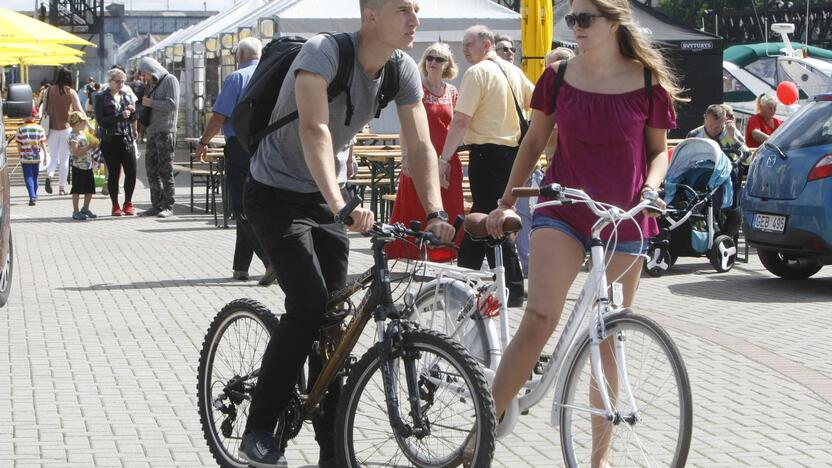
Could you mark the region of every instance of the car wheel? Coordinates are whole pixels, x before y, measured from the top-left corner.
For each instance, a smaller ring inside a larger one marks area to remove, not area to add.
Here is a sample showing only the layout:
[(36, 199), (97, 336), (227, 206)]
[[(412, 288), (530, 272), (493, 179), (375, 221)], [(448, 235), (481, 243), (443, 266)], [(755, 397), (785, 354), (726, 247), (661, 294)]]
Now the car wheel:
[(773, 274), (782, 278), (791, 279), (803, 279), (808, 278), (816, 273), (822, 268), (822, 264), (805, 258), (790, 259), (785, 257), (781, 252), (774, 250), (758, 250), (758, 256), (766, 269)]
[(0, 271), (0, 307), (3, 307), (7, 301), (10, 293), (12, 280), (13, 266), (13, 245), (11, 231), (9, 233), (9, 244), (6, 261), (4, 262)]
[(718, 272), (727, 272), (733, 267), (737, 256), (737, 250), (736, 245), (731, 236), (721, 235), (715, 239), (712, 247), (709, 253), (709, 258), (712, 265)]
[(644, 269), (649, 276), (656, 277), (660, 277), (671, 267), (674, 262), (674, 260), (666, 248), (660, 245), (651, 245), (648, 249), (647, 256), (649, 257), (645, 261)]

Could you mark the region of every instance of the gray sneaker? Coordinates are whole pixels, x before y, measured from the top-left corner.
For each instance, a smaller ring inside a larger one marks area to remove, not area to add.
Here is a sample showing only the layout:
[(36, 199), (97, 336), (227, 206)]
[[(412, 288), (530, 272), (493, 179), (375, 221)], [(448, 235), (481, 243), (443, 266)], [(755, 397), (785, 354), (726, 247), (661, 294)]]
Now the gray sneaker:
[(286, 459), (282, 452), (278, 449), (273, 435), (267, 432), (261, 431), (248, 433), (244, 436), (237, 453), (252, 466), (258, 468), (288, 468), (288, 464)]
[(91, 219), (96, 219), (97, 217), (97, 215), (89, 210), (88, 208), (83, 208), (79, 211), (83, 214), (88, 218)]
[(75, 211), (74, 213), (73, 211), (72, 219), (75, 220), (82, 221), (87, 219), (87, 217), (84, 213), (79, 211)]
[(162, 211), (157, 208), (153, 207), (151, 207), (140, 214), (140, 216), (156, 216)]
[(167, 218), (173, 215), (174, 214), (172, 209), (163, 209), (165, 210), (161, 210), (157, 215), (158, 217), (163, 218)]

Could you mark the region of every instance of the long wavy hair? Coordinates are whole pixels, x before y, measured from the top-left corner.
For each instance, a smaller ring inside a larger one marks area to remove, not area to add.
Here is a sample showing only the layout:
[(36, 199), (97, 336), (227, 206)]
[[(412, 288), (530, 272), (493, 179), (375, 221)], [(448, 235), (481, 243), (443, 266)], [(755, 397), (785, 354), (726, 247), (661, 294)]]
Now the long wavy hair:
[[(686, 102), (690, 100), (681, 96), (683, 91), (678, 82), (678, 78), (673, 72), (661, 52), (654, 48), (649, 40), (635, 21), (632, 15), (628, 0), (589, 0), (599, 11), (599, 13), (609, 20), (618, 24), (617, 35), (617, 41), (621, 54), (639, 62), (656, 76), (659, 84), (668, 92), (672, 104), (679, 102)], [(571, 5), (574, 0), (569, 0)]]
[(69, 69), (62, 67), (56, 72), (56, 77), (53, 84), (57, 86), (60, 94), (66, 94), (68, 88), (72, 88), (73, 86), (72, 75)]

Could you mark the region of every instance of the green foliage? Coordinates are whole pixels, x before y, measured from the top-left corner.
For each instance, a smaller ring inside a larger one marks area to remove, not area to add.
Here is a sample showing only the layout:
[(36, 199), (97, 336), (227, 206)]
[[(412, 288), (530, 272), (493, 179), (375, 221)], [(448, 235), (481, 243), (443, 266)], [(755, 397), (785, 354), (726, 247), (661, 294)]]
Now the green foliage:
[(694, 27), (698, 27), (705, 11), (711, 2), (704, 0), (659, 0), (657, 8), (667, 15)]

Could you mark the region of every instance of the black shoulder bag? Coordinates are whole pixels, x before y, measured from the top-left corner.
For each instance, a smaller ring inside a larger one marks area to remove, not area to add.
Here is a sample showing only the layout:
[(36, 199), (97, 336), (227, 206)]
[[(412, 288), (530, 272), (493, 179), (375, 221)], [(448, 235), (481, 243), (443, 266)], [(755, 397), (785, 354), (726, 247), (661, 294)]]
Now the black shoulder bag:
[[(143, 106), (140, 113), (139, 117), (139, 121), (143, 127), (147, 128), (150, 124), (153, 107)], [(168, 74), (166, 74), (161, 78), (159, 79), (156, 85), (145, 97), (150, 98), (155, 92), (159, 87)]]
[(522, 109), (519, 104), (515, 93), (513, 89), (509, 78), (505, 70), (494, 60), (489, 59), (499, 68), (506, 78), (509, 90), (511, 91), (516, 112), (518, 117), (521, 134), (518, 143), (522, 142), (529, 128), (529, 124), (524, 115)]

